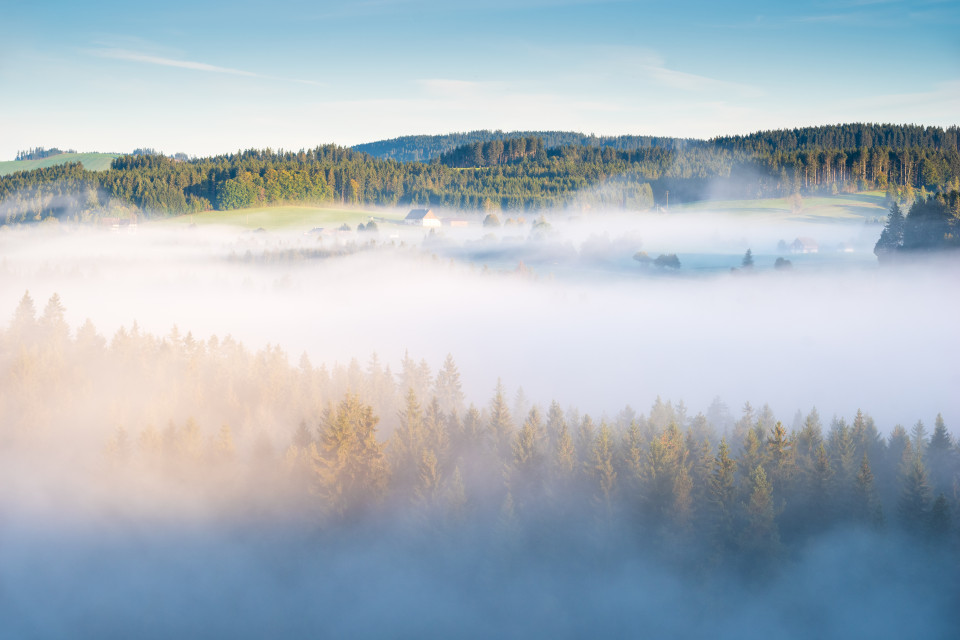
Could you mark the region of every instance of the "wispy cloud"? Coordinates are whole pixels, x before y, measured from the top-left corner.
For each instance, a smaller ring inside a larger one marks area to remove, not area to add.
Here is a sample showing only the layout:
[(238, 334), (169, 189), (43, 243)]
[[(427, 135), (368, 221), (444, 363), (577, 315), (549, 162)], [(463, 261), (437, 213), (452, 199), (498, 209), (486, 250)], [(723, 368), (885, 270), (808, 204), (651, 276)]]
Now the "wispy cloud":
[(722, 80), (669, 68), (662, 65), (643, 65), (639, 68), (653, 80), (663, 85), (671, 88), (700, 93), (723, 91), (730, 91), (745, 97), (757, 97), (763, 94), (762, 90), (750, 85)]
[(318, 86), (323, 84), (315, 81), (262, 74), (244, 70), (210, 64), (203, 62), (171, 58), (151, 55), (129, 50), (116, 48), (90, 49), (90, 53), (98, 57), (161, 66), (179, 68), (197, 71), (271, 80), (278, 80)]

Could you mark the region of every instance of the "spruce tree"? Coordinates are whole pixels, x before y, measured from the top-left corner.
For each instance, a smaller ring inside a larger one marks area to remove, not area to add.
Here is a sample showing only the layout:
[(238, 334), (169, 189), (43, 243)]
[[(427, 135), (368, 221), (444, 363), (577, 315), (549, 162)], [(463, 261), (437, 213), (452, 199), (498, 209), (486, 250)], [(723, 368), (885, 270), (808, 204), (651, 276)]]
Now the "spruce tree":
[(893, 254), (901, 248), (903, 244), (905, 223), (905, 219), (901, 210), (897, 202), (893, 202), (886, 224), (874, 248), (874, 253), (881, 260)]
[(362, 404), (356, 395), (347, 394), (333, 412), (327, 414), (318, 446), (313, 449), (313, 467), (317, 477), (317, 491), (324, 500), (325, 507), (332, 513), (342, 516), (367, 512), (383, 495), (386, 490), (388, 479), (388, 468), (382, 445), (377, 441), (376, 434), (377, 419), (368, 405)]
[(748, 573), (755, 575), (764, 575), (773, 569), (774, 563), (781, 551), (779, 532), (776, 520), (776, 511), (773, 500), (772, 491), (763, 467), (758, 465), (751, 475), (751, 493), (746, 505), (744, 529), (741, 533), (740, 543), (743, 561), (747, 563)]
[(873, 475), (867, 454), (864, 452), (856, 478), (855, 491), (854, 518), (861, 523), (870, 525), (878, 529), (883, 526), (883, 515), (881, 506), (877, 498)]
[(735, 536), (735, 528), (737, 520), (737, 494), (736, 475), (737, 463), (731, 456), (726, 440), (722, 437), (714, 463), (709, 488), (712, 538), (717, 560), (722, 561), (731, 551)]
[(502, 462), (506, 462), (510, 459), (514, 427), (510, 411), (506, 401), (502, 382), (498, 379), (494, 396), (491, 400), (489, 409), (488, 432), (492, 441), (493, 447)]
[(927, 449), (927, 458), (932, 488), (936, 493), (949, 491), (952, 487), (954, 479), (959, 471), (951, 437), (946, 428), (942, 415), (938, 414), (935, 421), (935, 428)]
[(901, 492), (898, 504), (898, 513), (901, 526), (909, 532), (918, 534), (923, 532), (926, 528), (930, 510), (931, 496), (924, 465), (920, 456), (914, 456), (912, 462), (903, 478)]

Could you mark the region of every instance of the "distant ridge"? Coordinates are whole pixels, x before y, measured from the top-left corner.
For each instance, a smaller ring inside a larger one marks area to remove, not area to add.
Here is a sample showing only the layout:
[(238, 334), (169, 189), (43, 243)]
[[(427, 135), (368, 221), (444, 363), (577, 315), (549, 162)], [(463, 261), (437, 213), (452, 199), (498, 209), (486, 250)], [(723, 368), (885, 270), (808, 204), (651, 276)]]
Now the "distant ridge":
[(117, 153), (101, 153), (91, 152), (89, 153), (62, 153), (37, 159), (6, 161), (0, 161), (0, 176), (7, 175), (17, 172), (28, 171), (65, 164), (72, 162), (80, 162), (87, 171), (101, 171), (109, 169), (112, 161), (121, 155)]
[(688, 149), (692, 147), (709, 147), (734, 151), (761, 152), (787, 152), (799, 149), (817, 149), (824, 148), (849, 149), (886, 147), (895, 148), (922, 148), (960, 150), (960, 131), (956, 125), (945, 128), (929, 126), (868, 123), (851, 123), (760, 131), (745, 135), (719, 136), (707, 139), (631, 135), (603, 136), (565, 131), (522, 131), (482, 130), (436, 135), (412, 135), (355, 145), (350, 148), (377, 158), (411, 162), (429, 162), (460, 147), (478, 142), (524, 138), (542, 138), (546, 149), (568, 146), (611, 148), (621, 151), (633, 151), (645, 148)]
[(643, 148), (657, 147), (674, 149), (691, 145), (702, 145), (703, 141), (692, 139), (669, 137), (625, 135), (617, 136), (599, 136), (577, 132), (557, 131), (526, 131), (478, 130), (438, 135), (412, 135), (355, 145), (350, 148), (377, 158), (398, 160), (404, 162), (429, 162), (448, 152), (468, 144), (522, 138), (542, 138), (547, 149), (565, 146), (608, 147), (624, 151), (631, 151)]

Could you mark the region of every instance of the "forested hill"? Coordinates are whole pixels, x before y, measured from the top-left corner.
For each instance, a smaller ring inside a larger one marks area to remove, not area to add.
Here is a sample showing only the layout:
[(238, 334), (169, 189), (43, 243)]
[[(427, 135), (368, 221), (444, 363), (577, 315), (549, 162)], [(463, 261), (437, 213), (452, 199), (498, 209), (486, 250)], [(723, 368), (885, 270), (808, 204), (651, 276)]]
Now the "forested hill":
[(577, 146), (631, 150), (654, 147), (677, 149), (695, 146), (764, 153), (783, 152), (808, 149), (851, 149), (887, 147), (908, 149), (913, 147), (958, 150), (960, 146), (960, 133), (955, 125), (946, 129), (916, 125), (853, 123), (789, 129), (761, 131), (741, 136), (720, 136), (707, 140), (687, 138), (630, 135), (612, 136), (599, 136), (567, 131), (500, 131), (481, 130), (440, 135), (414, 135), (354, 145), (350, 148), (378, 158), (398, 160), (404, 162), (428, 162), (460, 147), (472, 144), (523, 138), (540, 138), (547, 149), (569, 146)]
[(871, 149), (883, 147), (898, 149), (923, 148), (957, 151), (960, 147), (960, 128), (953, 126), (946, 129), (916, 125), (870, 124), (848, 124), (765, 131), (758, 132), (743, 136), (724, 136), (711, 139), (709, 143), (713, 146), (725, 149), (758, 152), (785, 152), (808, 149)]
[[(468, 210), (540, 210), (566, 207), (641, 210), (656, 206), (709, 199), (745, 199), (854, 192), (869, 189), (887, 190), (889, 200), (903, 203), (960, 190), (960, 153), (956, 146), (956, 129), (900, 127), (877, 136), (864, 134), (885, 126), (845, 124), (834, 133), (768, 132), (727, 143), (651, 138), (588, 138), (585, 144), (550, 146), (556, 140), (535, 135), (464, 144), (430, 162), (403, 162), (333, 145), (295, 152), (252, 149), (232, 154), (198, 159), (135, 154), (116, 158), (108, 171), (95, 172), (75, 163), (0, 176), (0, 223), (36, 222), (49, 218), (80, 220), (133, 208), (152, 216), (308, 202), (368, 206), (429, 206)], [(817, 141), (846, 145), (850, 139), (874, 146), (816, 146)], [(901, 141), (905, 146), (879, 144), (888, 140)], [(804, 148), (785, 149), (791, 143)]]
[(437, 135), (415, 135), (355, 145), (351, 148), (377, 158), (397, 160), (403, 162), (428, 162), (460, 147), (477, 143), (525, 138), (540, 138), (546, 148), (556, 148), (566, 146), (609, 147), (619, 150), (633, 150), (652, 147), (679, 148), (688, 145), (704, 145), (703, 141), (682, 138), (626, 135), (620, 136), (598, 136), (576, 132), (552, 131), (501, 131), (479, 130), (475, 131)]

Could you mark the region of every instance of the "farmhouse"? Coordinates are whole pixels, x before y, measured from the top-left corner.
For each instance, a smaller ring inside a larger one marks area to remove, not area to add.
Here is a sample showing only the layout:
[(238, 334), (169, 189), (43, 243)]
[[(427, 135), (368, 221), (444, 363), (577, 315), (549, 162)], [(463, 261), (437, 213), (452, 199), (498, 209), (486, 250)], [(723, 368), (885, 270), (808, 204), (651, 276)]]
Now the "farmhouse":
[(790, 246), (791, 253), (798, 254), (818, 253), (818, 244), (813, 238), (807, 237), (798, 237)]
[(441, 220), (435, 215), (431, 209), (412, 209), (407, 215), (404, 220), (405, 224), (415, 226), (419, 226), (427, 228), (441, 228)]

